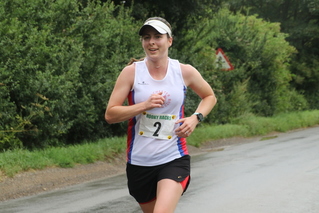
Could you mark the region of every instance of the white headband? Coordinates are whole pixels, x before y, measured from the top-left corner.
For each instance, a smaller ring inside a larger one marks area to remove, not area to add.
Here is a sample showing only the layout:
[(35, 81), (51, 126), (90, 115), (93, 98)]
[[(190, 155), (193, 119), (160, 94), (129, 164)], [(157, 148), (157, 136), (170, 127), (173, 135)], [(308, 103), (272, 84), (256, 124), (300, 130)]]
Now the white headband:
[(157, 30), (160, 34), (166, 34), (166, 33), (171, 37), (172, 37), (172, 33), (170, 29), (166, 24), (161, 21), (157, 20), (152, 20), (145, 22), (143, 26), (141, 28), (139, 32), (139, 35), (142, 35), (143, 31), (144, 30), (146, 26), (150, 26)]

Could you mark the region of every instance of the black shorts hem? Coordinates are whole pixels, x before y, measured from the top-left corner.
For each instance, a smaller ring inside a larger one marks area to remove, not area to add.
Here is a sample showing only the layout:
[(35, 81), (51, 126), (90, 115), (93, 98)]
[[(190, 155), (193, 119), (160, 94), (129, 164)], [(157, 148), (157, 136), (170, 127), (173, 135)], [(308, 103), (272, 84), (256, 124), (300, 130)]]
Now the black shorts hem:
[[(138, 166), (132, 165), (127, 163), (126, 173), (127, 172), (128, 183), (129, 193), (135, 198), (137, 202), (141, 204), (150, 202), (156, 198), (157, 182), (163, 179), (169, 179), (173, 180), (177, 182), (182, 182), (186, 177), (190, 176), (190, 157), (191, 156), (187, 155), (180, 158), (174, 160), (170, 162), (157, 166), (148, 167)], [(183, 192), (184, 193), (189, 185), (190, 177), (188, 182)]]

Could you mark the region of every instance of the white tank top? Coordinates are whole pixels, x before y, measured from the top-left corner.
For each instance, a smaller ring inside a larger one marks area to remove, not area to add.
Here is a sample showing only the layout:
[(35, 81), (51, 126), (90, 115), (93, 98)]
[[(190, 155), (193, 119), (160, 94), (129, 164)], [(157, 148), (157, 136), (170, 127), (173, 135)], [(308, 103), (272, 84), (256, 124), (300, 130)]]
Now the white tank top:
[(136, 104), (147, 100), (152, 94), (162, 92), (162, 94), (165, 98), (165, 102), (161, 108), (155, 108), (144, 112), (130, 119), (129, 122), (127, 136), (127, 162), (134, 165), (147, 166), (153, 166), (163, 164), (188, 154), (185, 138), (180, 138), (175, 135), (175, 129), (181, 124), (174, 124), (177, 120), (184, 117), (184, 102), (186, 94), (186, 88), (181, 71), (180, 64), (178, 60), (169, 59), (167, 74), (162, 80), (156, 80), (150, 75), (144, 59), (144, 61), (135, 62), (135, 77), (133, 87), (128, 96), (128, 100), (130, 105)]

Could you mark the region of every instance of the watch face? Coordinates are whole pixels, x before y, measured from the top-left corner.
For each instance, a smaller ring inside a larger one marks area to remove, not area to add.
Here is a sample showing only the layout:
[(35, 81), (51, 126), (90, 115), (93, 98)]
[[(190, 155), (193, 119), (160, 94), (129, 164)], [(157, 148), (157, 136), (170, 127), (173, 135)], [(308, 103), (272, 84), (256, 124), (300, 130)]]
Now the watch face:
[(199, 112), (198, 117), (200, 122), (202, 122), (204, 119), (204, 117), (201, 112), (200, 114)]
[(202, 122), (204, 119), (203, 115), (201, 113), (197, 113), (199, 114), (196, 114), (199, 121)]

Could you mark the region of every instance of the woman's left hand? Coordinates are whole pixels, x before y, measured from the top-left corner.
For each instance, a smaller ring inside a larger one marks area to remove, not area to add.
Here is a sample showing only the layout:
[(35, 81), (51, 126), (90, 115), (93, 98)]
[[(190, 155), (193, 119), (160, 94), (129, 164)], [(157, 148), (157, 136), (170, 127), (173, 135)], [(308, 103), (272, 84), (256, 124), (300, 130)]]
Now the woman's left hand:
[(192, 116), (180, 119), (175, 122), (178, 123), (182, 123), (175, 131), (176, 135), (179, 137), (185, 138), (189, 136), (193, 132), (196, 127), (196, 126), (199, 122), (196, 116), (194, 115), (192, 115)]

